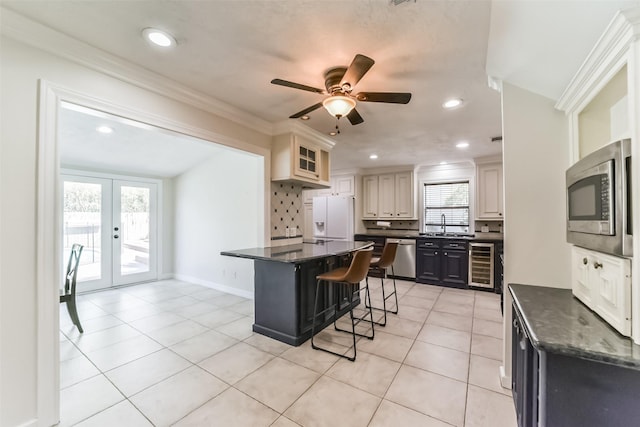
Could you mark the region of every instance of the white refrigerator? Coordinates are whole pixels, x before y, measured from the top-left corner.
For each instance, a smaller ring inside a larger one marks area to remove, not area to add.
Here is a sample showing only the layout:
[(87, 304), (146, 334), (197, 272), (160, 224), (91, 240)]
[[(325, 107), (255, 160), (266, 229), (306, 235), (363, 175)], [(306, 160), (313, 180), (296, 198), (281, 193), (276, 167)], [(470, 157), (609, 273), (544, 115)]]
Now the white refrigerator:
[(354, 234), (354, 198), (349, 196), (323, 196), (313, 198), (313, 234), (315, 239), (352, 241)]

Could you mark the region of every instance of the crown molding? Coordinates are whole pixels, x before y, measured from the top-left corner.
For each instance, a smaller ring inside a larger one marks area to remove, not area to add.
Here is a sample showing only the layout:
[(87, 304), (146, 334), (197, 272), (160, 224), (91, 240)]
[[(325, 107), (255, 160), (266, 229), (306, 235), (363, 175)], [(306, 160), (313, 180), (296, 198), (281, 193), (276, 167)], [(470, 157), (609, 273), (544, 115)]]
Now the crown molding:
[(602, 83), (605, 76), (611, 76), (624, 65), (624, 59), (627, 54), (632, 43), (638, 40), (640, 33), (640, 7), (617, 12), (567, 87), (556, 103), (555, 108), (567, 112), (578, 110), (587, 103)]
[(124, 60), (116, 56), (61, 33), (51, 28), (31, 20), (11, 10), (4, 6), (0, 6), (1, 23), (0, 28), (2, 35), (101, 73), (152, 92), (186, 104), (229, 120), (256, 131), (268, 135), (273, 135), (273, 124), (223, 102), (213, 97), (202, 94), (182, 84)]
[(328, 137), (324, 134), (300, 123), (299, 121), (289, 119), (275, 123), (273, 127), (273, 135), (279, 135), (291, 132), (308, 138), (323, 145), (330, 150), (335, 146), (336, 142)]

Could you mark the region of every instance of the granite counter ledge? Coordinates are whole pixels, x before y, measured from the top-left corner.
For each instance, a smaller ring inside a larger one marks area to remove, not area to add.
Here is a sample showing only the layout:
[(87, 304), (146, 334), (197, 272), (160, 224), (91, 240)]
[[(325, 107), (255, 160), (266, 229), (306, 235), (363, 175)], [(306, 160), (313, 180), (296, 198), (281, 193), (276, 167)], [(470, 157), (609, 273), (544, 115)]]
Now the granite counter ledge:
[(220, 252), (223, 255), (258, 260), (292, 263), (302, 263), (317, 259), (348, 254), (354, 251), (367, 248), (371, 246), (372, 242), (331, 241), (327, 241), (323, 243), (304, 243), (274, 247), (252, 248)]
[(597, 315), (572, 296), (571, 290), (518, 284), (510, 284), (509, 289), (533, 345), (540, 350), (553, 353), (640, 370), (640, 346), (633, 344), (632, 340), (619, 334)]

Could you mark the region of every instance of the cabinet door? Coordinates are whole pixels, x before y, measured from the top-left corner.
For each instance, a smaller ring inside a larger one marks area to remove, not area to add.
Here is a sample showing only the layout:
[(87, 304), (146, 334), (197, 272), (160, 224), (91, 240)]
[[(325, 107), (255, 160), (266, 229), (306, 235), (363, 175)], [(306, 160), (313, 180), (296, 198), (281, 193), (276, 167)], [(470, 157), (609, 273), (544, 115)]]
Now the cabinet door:
[(313, 229), (313, 204), (303, 204), (303, 215), (304, 221), (303, 228), (304, 226), (303, 233), (303, 238), (308, 239), (312, 239), (314, 234)]
[(374, 219), (378, 219), (378, 191), (379, 185), (378, 176), (363, 176), (363, 218)]
[(441, 262), (439, 242), (435, 240), (430, 240), (418, 239), (416, 243), (416, 281), (420, 283), (424, 283), (439, 284), (441, 275), (440, 270)]
[(627, 259), (599, 254), (593, 260), (589, 274), (591, 287), (595, 301), (595, 311), (613, 327), (625, 336), (629, 336), (631, 327), (630, 321), (631, 313), (630, 303), (631, 299), (630, 270), (630, 261)]
[(478, 182), (477, 187), (477, 207), (478, 211), (476, 216), (481, 219), (502, 219), (503, 215), (503, 199), (502, 176), (502, 164), (493, 164), (479, 165), (477, 171), (477, 178)]
[(416, 280), (421, 283), (440, 284), (440, 269), (441, 261), (439, 249), (421, 249), (416, 252), (417, 257), (416, 262)]
[(468, 251), (450, 250), (443, 249), (442, 256), (442, 283), (448, 285), (458, 287), (467, 287), (468, 283)]
[(395, 218), (395, 174), (379, 175), (379, 218)]
[(303, 141), (298, 136), (294, 136), (294, 151), (293, 166), (294, 174), (300, 176), (317, 180), (319, 179), (319, 150), (313, 145)]
[(413, 172), (407, 172), (403, 173), (399, 173), (395, 174), (395, 216), (398, 218), (413, 218), (415, 210), (414, 205), (414, 198)]
[(355, 176), (339, 176), (331, 178), (332, 186), (331, 191), (333, 195), (346, 196), (355, 196)]
[(589, 268), (590, 264), (589, 257), (589, 253), (585, 250), (573, 245), (572, 250), (571, 277), (573, 294), (585, 304), (591, 306), (593, 302), (592, 299), (592, 293), (589, 281)]

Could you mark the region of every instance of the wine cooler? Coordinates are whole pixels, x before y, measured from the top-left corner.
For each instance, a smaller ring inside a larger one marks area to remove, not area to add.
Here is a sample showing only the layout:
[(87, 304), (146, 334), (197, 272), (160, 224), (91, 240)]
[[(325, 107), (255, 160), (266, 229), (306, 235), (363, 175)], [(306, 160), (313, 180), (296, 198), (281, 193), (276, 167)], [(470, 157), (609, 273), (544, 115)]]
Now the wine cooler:
[(470, 243), (469, 250), (469, 286), (476, 287), (494, 289), (494, 243)]

